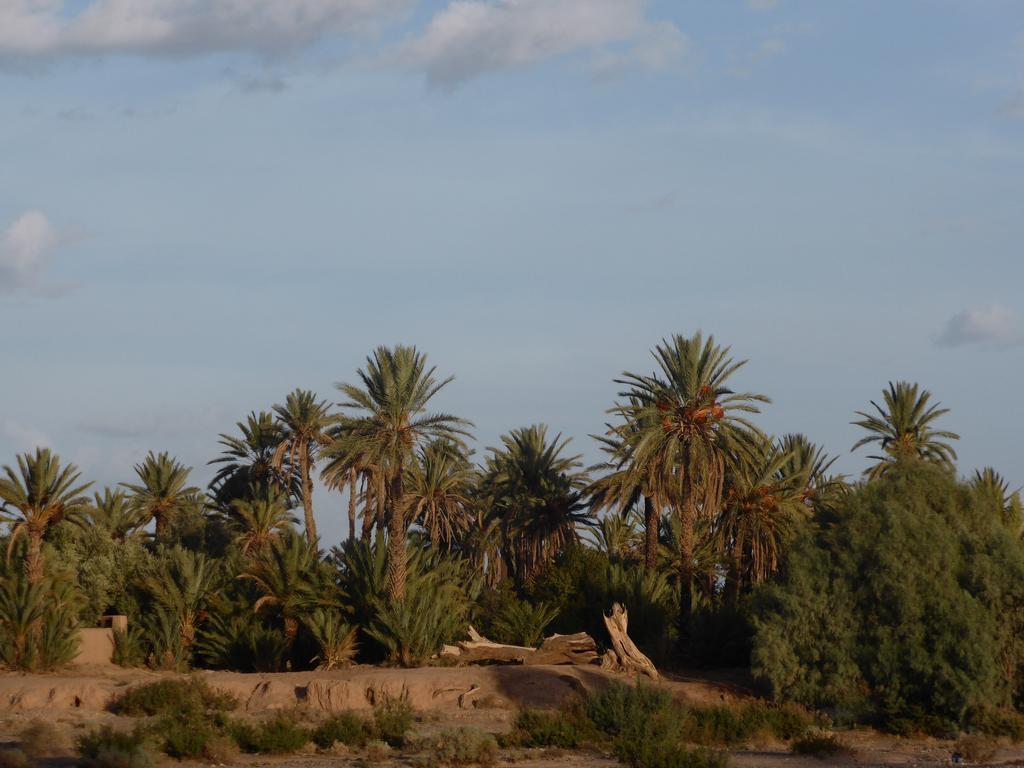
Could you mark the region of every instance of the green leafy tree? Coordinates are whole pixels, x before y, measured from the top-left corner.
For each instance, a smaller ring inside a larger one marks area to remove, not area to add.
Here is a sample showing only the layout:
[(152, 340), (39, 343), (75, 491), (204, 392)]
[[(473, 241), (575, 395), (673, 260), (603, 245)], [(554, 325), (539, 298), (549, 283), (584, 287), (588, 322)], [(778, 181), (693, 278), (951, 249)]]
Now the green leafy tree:
[(27, 543), (24, 560), (24, 571), (29, 584), (39, 584), (43, 578), (42, 543), (48, 529), (65, 518), (81, 512), (89, 502), (83, 494), (92, 483), (79, 484), (80, 473), (73, 463), (61, 468), (59, 457), (44, 448), (37, 448), (34, 454), (27, 453), (17, 456), (18, 471), (4, 465), (4, 477), (0, 477), (0, 499), (3, 511), (14, 512), (12, 533), (8, 543), (8, 558), (16, 541), (24, 535)]
[(778, 577), (755, 592), (753, 672), (769, 683), (776, 697), (830, 710), (840, 718), (877, 720), (896, 728), (902, 720), (920, 728), (943, 721), (951, 726), (966, 726), (973, 710), (1008, 707), (1020, 689), (1020, 671), (1024, 648), (1019, 633), (1024, 610), (1024, 551), (1002, 523), (1001, 516), (946, 469), (932, 462), (912, 462), (891, 468), (878, 480), (853, 489), (845, 498), (828, 526), (806, 529), (790, 550)]
[(388, 522), (389, 552), (388, 568), (390, 598), (395, 601), (404, 599), (406, 583), (406, 536), (410, 521), (403, 507), (405, 496), (404, 478), (407, 469), (415, 459), (416, 451), (432, 441), (440, 439), (460, 444), (471, 424), (450, 414), (427, 412), (430, 402), (442, 388), (452, 381), (452, 377), (440, 380), (435, 377), (435, 367), (427, 367), (427, 358), (414, 347), (396, 346), (395, 348), (379, 347), (367, 361), (365, 370), (357, 371), (361, 385), (342, 383), (337, 386), (347, 399), (341, 406), (348, 414), (339, 422), (332, 450), (340, 469), (372, 467), (384, 486), (389, 509)]
[(950, 411), (939, 403), (929, 404), (931, 393), (920, 388), (918, 384), (901, 381), (894, 383), (890, 382), (887, 390), (883, 390), (883, 406), (871, 400), (875, 413), (857, 411), (861, 419), (852, 423), (870, 433), (855, 443), (852, 450), (876, 443), (883, 454), (868, 456), (877, 462), (865, 472), (869, 479), (876, 479), (890, 470), (894, 465), (911, 461), (930, 461), (951, 467), (956, 458), (956, 452), (948, 441), (960, 439), (956, 433), (934, 429), (935, 421)]
[(729, 347), (718, 346), (711, 335), (707, 339), (699, 332), (691, 337), (676, 335), (662, 342), (653, 352), (659, 370), (651, 376), (627, 373), (617, 382), (628, 387), (623, 404), (614, 409), (628, 427), (619, 431), (625, 458), (642, 476), (654, 478), (658, 488), (675, 489), (667, 500), (679, 523), (680, 643), (685, 642), (693, 604), (697, 518), (714, 519), (720, 508), (727, 468), (764, 438), (744, 414), (759, 413), (758, 403), (769, 402), (765, 395), (731, 391), (728, 382), (746, 362), (732, 359)]
[(313, 487), (312, 474), (320, 448), (328, 442), (327, 430), (333, 421), (328, 402), (318, 400), (314, 392), (298, 389), (288, 395), (284, 405), (275, 405), (274, 410), (283, 433), (273, 457), (273, 465), (278, 472), (284, 472), (286, 467), (292, 467), (297, 470), (300, 484), (306, 537), (309, 543), (315, 546), (318, 540), (317, 530), (313, 507)]
[(172, 525), (181, 518), (202, 508), (204, 502), (201, 489), (187, 485), (191, 469), (182, 464), (165, 452), (157, 454), (150, 451), (142, 463), (135, 465), (134, 469), (138, 477), (138, 483), (121, 483), (131, 494), (131, 502), (146, 520), (155, 520), (155, 543), (160, 544), (170, 544)]

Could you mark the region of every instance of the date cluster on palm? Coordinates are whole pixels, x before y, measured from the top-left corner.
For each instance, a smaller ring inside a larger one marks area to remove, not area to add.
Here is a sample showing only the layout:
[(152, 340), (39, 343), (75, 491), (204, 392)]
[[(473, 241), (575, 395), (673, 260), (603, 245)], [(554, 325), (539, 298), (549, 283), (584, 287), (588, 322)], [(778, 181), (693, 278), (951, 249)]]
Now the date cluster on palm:
[(536, 648), (494, 642), (481, 635), (471, 625), (468, 630), (468, 639), (460, 641), (455, 645), (445, 645), (439, 655), (462, 664), (582, 665), (597, 664), (610, 671), (644, 674), (654, 679), (658, 679), (658, 673), (652, 662), (636, 646), (628, 635), (628, 613), (620, 604), (614, 604), (610, 613), (603, 617), (612, 645), (603, 656), (599, 656), (596, 641), (585, 632), (568, 635), (555, 634), (548, 637)]

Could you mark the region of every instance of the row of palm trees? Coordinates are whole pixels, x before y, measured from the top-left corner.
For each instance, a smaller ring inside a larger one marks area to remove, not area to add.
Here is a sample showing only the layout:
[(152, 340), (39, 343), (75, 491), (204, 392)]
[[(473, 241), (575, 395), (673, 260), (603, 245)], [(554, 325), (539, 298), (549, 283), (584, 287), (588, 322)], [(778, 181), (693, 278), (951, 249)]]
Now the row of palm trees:
[[(711, 592), (723, 577), (728, 600), (768, 578), (778, 567), (786, 544), (800, 523), (834, 506), (848, 487), (846, 479), (830, 472), (834, 459), (799, 434), (772, 440), (751, 419), (769, 399), (762, 394), (732, 390), (731, 381), (746, 363), (700, 332), (666, 338), (653, 350), (654, 370), (648, 374), (625, 372), (616, 382), (622, 387), (603, 434), (595, 436), (607, 456), (600, 465), (588, 468), (567, 450), (569, 440), (539, 425), (513, 430), (476, 466), (467, 445), (472, 424), (454, 415), (431, 410), (432, 400), (452, 379), (439, 377), (422, 352), (408, 346), (378, 347), (357, 373), (357, 382), (337, 385), (344, 398), (337, 410), (310, 391), (297, 390), (269, 412), (254, 413), (238, 425), (239, 435), (221, 435), (215, 475), (206, 492), (189, 484), (190, 469), (164, 453), (150, 453), (135, 469), (137, 480), (89, 499), (76, 467), (65, 466), (45, 448), (19, 458), (17, 471), (7, 466), (0, 482), (0, 499), (14, 524), (9, 550), (21, 535), (27, 539), (24, 570), (30, 584), (42, 579), (42, 541), (49, 527), (70, 516), (82, 517), (124, 539), (152, 521), (156, 543), (174, 545), (180, 521), (212, 512), (233, 536), (243, 555), (254, 559), (294, 525), (291, 509), (302, 506), (305, 536), (314, 555), (319, 544), (312, 491), (317, 472), (327, 487), (348, 494), (349, 537), (386, 536), (388, 592), (393, 601), (404, 600), (410, 528), (419, 531), (430, 546), (464, 555), (493, 585), (509, 577), (520, 587), (531, 584), (600, 512), (619, 515), (642, 510), (642, 566), (651, 573), (661, 567), (662, 533), (668, 523), (674, 539), (672, 557), (679, 594), (680, 636), (684, 639), (697, 591)], [(875, 444), (880, 450), (865, 477), (871, 481), (904, 462), (927, 461), (952, 466), (954, 433), (937, 429), (934, 422), (947, 412), (916, 384), (891, 383), (880, 403), (854, 423), (868, 432), (853, 448)], [(986, 470), (975, 477), (1011, 513), (1013, 495), (999, 474)]]

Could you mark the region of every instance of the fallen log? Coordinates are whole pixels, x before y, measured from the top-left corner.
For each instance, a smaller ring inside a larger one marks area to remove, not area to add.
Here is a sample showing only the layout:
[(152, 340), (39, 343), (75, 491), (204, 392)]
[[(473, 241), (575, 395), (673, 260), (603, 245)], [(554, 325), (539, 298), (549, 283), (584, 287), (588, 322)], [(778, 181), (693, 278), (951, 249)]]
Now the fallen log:
[(603, 619), (611, 640), (612, 646), (601, 659), (601, 667), (608, 670), (632, 673), (638, 672), (658, 681), (660, 675), (651, 660), (638, 648), (628, 635), (628, 612), (621, 604), (614, 603), (610, 613), (604, 615)]
[(540, 648), (536, 648), (498, 643), (480, 635), (472, 626), (468, 630), (469, 639), (460, 641), (454, 646), (445, 645), (439, 655), (457, 660), (460, 664), (489, 663), (540, 665), (578, 665), (594, 663), (598, 660), (596, 642), (584, 632), (571, 635), (553, 635), (545, 639)]

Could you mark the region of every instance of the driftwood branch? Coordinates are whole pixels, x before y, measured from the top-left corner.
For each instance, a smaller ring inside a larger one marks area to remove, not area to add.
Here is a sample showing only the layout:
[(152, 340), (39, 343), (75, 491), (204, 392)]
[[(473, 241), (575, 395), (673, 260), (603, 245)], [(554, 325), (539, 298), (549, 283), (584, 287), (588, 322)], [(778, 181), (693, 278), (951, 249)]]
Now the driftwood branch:
[(441, 656), (456, 659), (460, 664), (493, 663), (540, 665), (587, 664), (594, 663), (598, 658), (596, 644), (593, 639), (585, 633), (570, 635), (553, 635), (545, 639), (539, 648), (496, 643), (479, 634), (472, 626), (468, 628), (469, 639), (460, 641), (454, 646), (446, 645), (441, 652)]
[(604, 622), (610, 638), (612, 646), (601, 659), (602, 668), (614, 671), (631, 672), (638, 672), (655, 680), (659, 679), (659, 674), (653, 663), (635, 644), (628, 635), (628, 612), (622, 605), (614, 603), (610, 612), (604, 615)]

